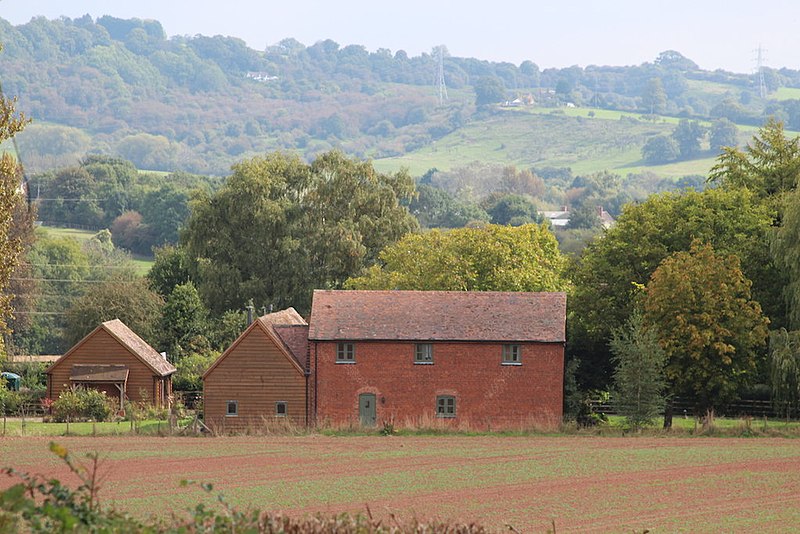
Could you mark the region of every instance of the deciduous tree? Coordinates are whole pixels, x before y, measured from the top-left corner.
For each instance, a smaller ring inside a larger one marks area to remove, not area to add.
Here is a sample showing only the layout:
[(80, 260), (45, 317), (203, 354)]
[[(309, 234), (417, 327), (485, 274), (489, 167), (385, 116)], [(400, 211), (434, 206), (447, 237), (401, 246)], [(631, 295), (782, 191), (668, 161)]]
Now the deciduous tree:
[(544, 225), (529, 224), (517, 227), (490, 225), (480, 228), (468, 228), (445, 231), (434, 230), (421, 234), (410, 234), (380, 253), (382, 265), (369, 268), (364, 275), (347, 281), (346, 287), (356, 289), (456, 290), (461, 291), (563, 291), (569, 286), (564, 276), (566, 261), (559, 251), (557, 241)]
[(646, 287), (644, 302), (644, 323), (656, 332), (668, 358), (666, 375), (670, 383), (670, 393), (694, 400), (696, 407), (702, 410), (713, 410), (735, 399), (742, 387), (752, 382), (757, 367), (758, 351), (765, 346), (769, 321), (762, 313), (759, 303), (752, 299), (750, 291), (751, 284), (741, 271), (739, 259), (735, 255), (722, 256), (715, 253), (711, 245), (695, 241), (688, 252), (678, 252), (665, 259), (654, 272)]

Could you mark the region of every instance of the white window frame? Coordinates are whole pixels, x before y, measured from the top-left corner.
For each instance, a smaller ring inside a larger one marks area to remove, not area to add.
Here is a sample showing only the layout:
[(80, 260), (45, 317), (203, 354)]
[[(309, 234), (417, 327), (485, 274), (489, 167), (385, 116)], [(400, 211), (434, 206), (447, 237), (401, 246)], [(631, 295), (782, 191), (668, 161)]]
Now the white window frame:
[(517, 366), (522, 365), (522, 347), (518, 344), (504, 344), (502, 347), (502, 352), (501, 361), (502, 365)]
[(433, 344), (429, 343), (416, 343), (414, 346), (414, 365), (430, 365), (434, 364)]

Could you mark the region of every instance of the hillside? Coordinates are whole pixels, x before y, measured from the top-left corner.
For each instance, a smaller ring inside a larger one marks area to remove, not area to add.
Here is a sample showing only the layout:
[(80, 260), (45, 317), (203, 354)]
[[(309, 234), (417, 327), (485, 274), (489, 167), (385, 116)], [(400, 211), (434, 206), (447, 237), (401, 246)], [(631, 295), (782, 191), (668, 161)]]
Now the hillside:
[[(368, 51), (362, 46), (324, 40), (308, 46), (289, 38), (261, 51), (248, 48), (240, 39), (219, 36), (167, 37), (158, 21), (85, 16), (78, 19), (37, 19), (16, 27), (0, 19), (2, 90), (19, 98), (19, 107), (35, 120), (19, 137), (20, 155), (31, 174), (74, 164), (90, 152), (124, 157), (141, 169), (225, 175), (233, 162), (274, 150), (294, 151), (308, 160), (334, 147), (355, 156), (374, 159), (382, 170), (405, 166), (418, 176), (434, 166), (443, 170), (472, 161), (532, 167), (569, 167), (577, 174), (609, 169), (622, 174), (650, 170), (668, 178), (707, 172), (714, 152), (706, 145), (702, 156), (666, 165), (645, 165), (640, 149), (651, 136), (670, 133), (680, 117), (707, 122), (723, 117), (740, 126), (740, 141), (747, 127), (759, 126), (769, 114), (786, 120), (790, 129), (800, 129), (800, 71), (765, 69), (768, 97), (760, 97), (752, 75), (703, 70), (676, 51), (665, 51), (651, 62), (627, 67), (599, 66), (541, 69), (531, 60), (517, 65), (450, 56), (444, 46), (412, 58), (401, 50)], [(434, 82), (440, 53), (449, 99), (440, 103)], [(503, 102), (524, 99), (522, 107), (502, 107)]]

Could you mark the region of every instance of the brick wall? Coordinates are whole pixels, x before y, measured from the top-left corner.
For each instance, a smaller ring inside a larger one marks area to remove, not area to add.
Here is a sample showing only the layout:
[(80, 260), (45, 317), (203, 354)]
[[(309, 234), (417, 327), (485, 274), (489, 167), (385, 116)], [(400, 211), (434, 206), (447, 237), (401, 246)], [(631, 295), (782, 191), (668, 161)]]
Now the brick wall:
[[(502, 344), (481, 342), (433, 343), (434, 364), (414, 364), (414, 342), (365, 342), (356, 342), (356, 364), (336, 363), (337, 342), (311, 342), (311, 384), (314, 388), (317, 425), (358, 423), (358, 396), (362, 393), (375, 393), (377, 400), (377, 424), (390, 420), (399, 425), (437, 421), (459, 427), (490, 429), (538, 427), (552, 427), (561, 422), (564, 354), (563, 344), (554, 343), (521, 343), (522, 365), (502, 365)], [(456, 417), (450, 420), (436, 418), (436, 399), (437, 395), (453, 395), (456, 399)]]

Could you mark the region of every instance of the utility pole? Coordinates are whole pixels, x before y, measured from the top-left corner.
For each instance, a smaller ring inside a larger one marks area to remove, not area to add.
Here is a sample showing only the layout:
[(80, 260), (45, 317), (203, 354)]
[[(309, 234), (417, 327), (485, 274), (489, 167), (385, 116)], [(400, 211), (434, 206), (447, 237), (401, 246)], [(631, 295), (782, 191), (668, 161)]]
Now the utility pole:
[(767, 94), (767, 90), (765, 81), (764, 76), (764, 63), (766, 60), (765, 54), (766, 50), (762, 48), (760, 43), (758, 47), (754, 52), (756, 53), (756, 59), (757, 71), (759, 90), (759, 95), (762, 99), (766, 98)]
[(443, 62), (445, 45), (436, 46), (435, 48), (437, 63), (437, 79), (436, 84), (438, 88), (439, 107), (443, 106), (445, 101), (448, 100), (447, 90), (445, 82)]

